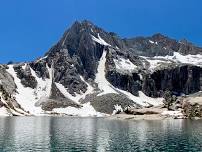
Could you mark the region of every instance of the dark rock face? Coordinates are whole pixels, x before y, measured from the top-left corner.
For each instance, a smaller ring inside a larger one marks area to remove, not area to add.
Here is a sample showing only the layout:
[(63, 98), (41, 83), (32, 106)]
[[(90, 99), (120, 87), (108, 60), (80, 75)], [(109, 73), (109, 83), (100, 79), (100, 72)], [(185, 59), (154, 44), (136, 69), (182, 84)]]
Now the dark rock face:
[(52, 69), (53, 77), (53, 81), (56, 82), (63, 84), (68, 90), (69, 93), (73, 95), (75, 95), (75, 92), (79, 94), (80, 94), (80, 90), (81, 92), (85, 92), (87, 90), (87, 86), (81, 79), (79, 75), (79, 73), (74, 63), (75, 63), (74, 61), (69, 55), (66, 49), (62, 49), (64, 50), (60, 50), (57, 52), (49, 54), (49, 55), (47, 59), (49, 65)]
[(28, 65), (27, 67), (26, 65), (25, 70), (24, 68), (23, 70), (21, 65), (17, 65), (13, 67), (15, 68), (14, 69), (17, 74), (17, 76), (20, 80), (21, 78), (21, 82), (25, 87), (29, 87), (33, 89), (36, 88), (37, 84), (37, 82), (35, 78), (35, 77), (32, 76), (31, 71)]
[(137, 96), (138, 96), (138, 91), (141, 90), (141, 83), (139, 75), (136, 73), (132, 73), (132, 75), (124, 75), (120, 73), (118, 73), (114, 71), (108, 71), (106, 75), (106, 77), (110, 83), (114, 86), (115, 86), (120, 89), (128, 91), (133, 94)]
[(158, 56), (173, 55), (173, 52), (177, 52), (181, 53), (185, 55), (190, 54), (202, 54), (202, 49), (193, 45), (193, 44), (185, 40), (177, 41), (168, 37), (158, 33), (159, 34), (156, 34), (151, 37), (141, 37), (129, 39), (126, 39), (124, 40), (125, 44), (129, 50), (130, 51), (137, 55), (147, 56), (149, 57)]
[(11, 94), (16, 90), (16, 86), (13, 78), (7, 71), (6, 72), (7, 66), (3, 65), (0, 65), (0, 83), (1, 81), (0, 85), (4, 88), (7, 93)]
[(41, 78), (45, 79), (46, 78), (50, 78), (49, 72), (46, 65), (47, 65), (46, 60), (42, 60), (38, 61), (32, 62), (29, 64), (30, 66), (35, 72), (38, 77)]
[(194, 66), (187, 65), (184, 65), (173, 68), (160, 70), (155, 72), (151, 74), (150, 78), (146, 78), (145, 81), (146, 84), (142, 87), (146, 90), (143, 90), (147, 95), (156, 97), (157, 95), (158, 97), (161, 91), (165, 91), (167, 89), (180, 95), (181, 93), (188, 94), (200, 91), (201, 87), (200, 81), (200, 77), (202, 72), (202, 68)]
[(79, 73), (83, 75), (84, 75), (85, 78), (95, 78), (95, 75), (97, 67), (97, 62), (101, 56), (103, 51), (104, 46), (99, 44), (92, 41), (92, 36), (98, 37), (97, 36), (98, 31), (101, 35), (107, 35), (104, 31), (98, 28), (91, 23), (86, 21), (82, 22), (83, 23), (76, 22), (70, 29), (66, 31), (61, 40), (53, 47), (50, 50), (47, 54), (48, 56), (52, 56), (62, 51), (70, 58), (74, 59), (74, 62), (72, 62), (77, 68)]

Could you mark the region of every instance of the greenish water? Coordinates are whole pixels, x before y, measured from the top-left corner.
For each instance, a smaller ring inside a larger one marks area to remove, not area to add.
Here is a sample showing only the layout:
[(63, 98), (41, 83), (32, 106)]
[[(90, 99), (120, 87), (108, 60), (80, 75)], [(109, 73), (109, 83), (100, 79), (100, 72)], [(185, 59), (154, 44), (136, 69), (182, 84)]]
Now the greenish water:
[(64, 117), (6, 117), (4, 118), (0, 118), (0, 151), (20, 151), (18, 152), (41, 151), (45, 152), (52, 151), (69, 151), (78, 152), (82, 151), (92, 152), (96, 151), (100, 152), (105, 151), (115, 152), (124, 151), (152, 151), (156, 152), (161, 151), (178, 152), (193, 151), (197, 152), (202, 150), (202, 120), (197, 120), (193, 121), (189, 120), (174, 120), (152, 121), (129, 121), (109, 120), (102, 118), (86, 118)]

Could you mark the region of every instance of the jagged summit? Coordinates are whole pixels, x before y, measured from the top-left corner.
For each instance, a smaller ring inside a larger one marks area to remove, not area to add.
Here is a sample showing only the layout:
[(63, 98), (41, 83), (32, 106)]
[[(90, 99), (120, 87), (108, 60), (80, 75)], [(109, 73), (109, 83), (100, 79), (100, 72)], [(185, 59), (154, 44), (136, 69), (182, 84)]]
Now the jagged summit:
[[(76, 55), (87, 54), (92, 55), (92, 58), (99, 59), (101, 53), (95, 51), (95, 39), (99, 39), (100, 37), (113, 48), (122, 50), (122, 52), (132, 51), (135, 54), (145, 56), (160, 56), (173, 55), (173, 52), (179, 52), (183, 54), (202, 54), (202, 49), (193, 45), (192, 43), (184, 42), (175, 40), (164, 35), (159, 33), (155, 34), (150, 37), (138, 37), (130, 39), (124, 39), (120, 38), (117, 34), (110, 32), (104, 30), (95, 25), (91, 21), (85, 20), (80, 22), (76, 21), (64, 34), (60, 41), (56, 45), (52, 47), (46, 55), (52, 52), (56, 52), (60, 51), (64, 49), (67, 50), (70, 56)], [(100, 43), (96, 42), (96, 46)], [(85, 67), (85, 62), (84, 65)]]

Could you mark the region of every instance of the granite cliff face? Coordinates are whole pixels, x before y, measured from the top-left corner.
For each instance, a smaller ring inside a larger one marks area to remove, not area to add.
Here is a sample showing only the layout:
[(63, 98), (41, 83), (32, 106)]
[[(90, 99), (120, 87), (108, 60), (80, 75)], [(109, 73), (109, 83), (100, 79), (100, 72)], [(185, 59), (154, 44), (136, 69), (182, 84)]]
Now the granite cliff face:
[[(64, 34), (57, 44), (56, 44), (42, 57), (32, 62), (6, 65), (1, 65), (0, 74), (1, 99), (3, 112), (9, 115), (26, 114), (32, 114), (36, 115), (43, 114), (58, 114), (79, 115), (83, 116), (94, 115), (98, 116), (104, 113), (111, 114), (117, 110), (123, 109), (129, 106), (138, 107), (144, 107), (162, 104), (162, 98), (164, 90), (169, 90), (174, 94), (179, 96), (183, 94), (191, 94), (202, 90), (202, 49), (185, 40), (179, 41), (170, 38), (160, 34), (156, 34), (150, 37), (141, 37), (126, 39), (122, 39), (114, 33), (105, 31), (87, 20), (82, 22), (75, 22)], [(8, 102), (12, 104), (11, 109), (5, 106)], [(5, 100), (5, 93), (6, 93), (9, 98)]]

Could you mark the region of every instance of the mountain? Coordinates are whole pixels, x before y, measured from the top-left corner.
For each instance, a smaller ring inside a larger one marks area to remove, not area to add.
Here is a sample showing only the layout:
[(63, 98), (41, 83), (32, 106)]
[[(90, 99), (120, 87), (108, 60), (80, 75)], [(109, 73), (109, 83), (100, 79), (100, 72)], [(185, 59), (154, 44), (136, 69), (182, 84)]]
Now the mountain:
[(198, 92), (202, 90), (202, 48), (196, 46), (186, 40), (178, 41), (158, 33), (150, 37), (139, 37), (127, 39), (123, 39), (113, 32), (107, 32), (87, 20), (80, 22), (76, 22), (67, 30), (59, 41), (42, 57), (32, 62), (4, 64), (0, 65), (0, 115), (30, 115), (61, 114), (85, 116), (102, 116), (108, 114), (112, 114), (127, 107), (135, 107), (139, 108), (159, 105), (163, 103), (163, 93), (167, 90), (178, 96), (185, 94), (186, 95)]

